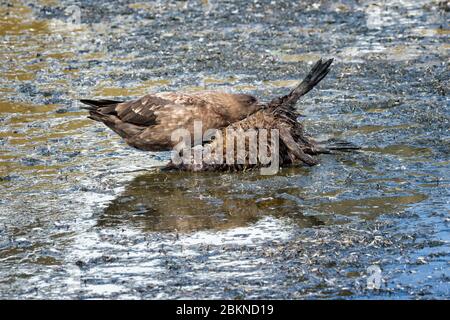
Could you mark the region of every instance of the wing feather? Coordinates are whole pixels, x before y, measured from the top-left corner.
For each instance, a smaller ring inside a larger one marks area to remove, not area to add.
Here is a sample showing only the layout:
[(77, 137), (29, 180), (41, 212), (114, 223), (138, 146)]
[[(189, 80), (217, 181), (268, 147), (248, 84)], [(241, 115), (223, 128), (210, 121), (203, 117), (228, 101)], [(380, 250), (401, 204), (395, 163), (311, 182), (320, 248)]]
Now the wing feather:
[(168, 105), (173, 104), (173, 102), (169, 100), (158, 97), (154, 95), (147, 95), (143, 97), (136, 100), (121, 103), (116, 106), (115, 110), (120, 120), (130, 123), (138, 125), (145, 126), (155, 125), (157, 122), (157, 116), (154, 112)]

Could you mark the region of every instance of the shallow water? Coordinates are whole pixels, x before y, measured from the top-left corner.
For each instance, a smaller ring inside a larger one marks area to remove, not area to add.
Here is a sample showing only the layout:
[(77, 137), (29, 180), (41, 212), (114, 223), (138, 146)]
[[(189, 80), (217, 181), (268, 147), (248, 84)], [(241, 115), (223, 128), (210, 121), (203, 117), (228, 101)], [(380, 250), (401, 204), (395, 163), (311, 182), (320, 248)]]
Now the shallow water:
[[(337, 2), (243, 1), (136, 2), (78, 1), (80, 11), (69, 1), (47, 0), (39, 1), (3, 1), (0, 5), (1, 76), (0, 80), (0, 297), (5, 298), (402, 298), (446, 298), (450, 297), (449, 246), (449, 71), (449, 9), (437, 1)], [(75, 101), (80, 98), (123, 98), (163, 90), (191, 90), (214, 89), (253, 93), (265, 101), (288, 91), (319, 56), (336, 58), (330, 75), (297, 106), (309, 133), (318, 139), (339, 138), (363, 146), (359, 153), (320, 156), (321, 165), (311, 168), (285, 168), (275, 176), (261, 176), (256, 172), (236, 173), (163, 173), (153, 170), (169, 159), (166, 153), (145, 153), (133, 150), (103, 126), (88, 120)], [(372, 291), (367, 285), (371, 265), (381, 267), (381, 288)]]

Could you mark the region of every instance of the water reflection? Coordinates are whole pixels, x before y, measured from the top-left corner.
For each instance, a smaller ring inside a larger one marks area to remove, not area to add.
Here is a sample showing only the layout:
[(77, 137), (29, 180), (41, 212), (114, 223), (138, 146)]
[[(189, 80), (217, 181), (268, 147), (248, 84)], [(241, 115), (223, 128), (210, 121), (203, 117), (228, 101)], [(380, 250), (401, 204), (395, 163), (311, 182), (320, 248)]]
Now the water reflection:
[(356, 215), (361, 218), (362, 217), (366, 219), (374, 219), (383, 214), (387, 214), (400, 211), (408, 205), (418, 203), (426, 199), (427, 196), (420, 194), (413, 194), (415, 195), (394, 196), (390, 196), (374, 198), (349, 199), (327, 203), (321, 203), (315, 207), (317, 211), (329, 214)]
[(303, 187), (303, 180), (308, 178), (309, 172), (303, 168), (290, 168), (281, 175), (270, 177), (261, 176), (254, 172), (237, 174), (166, 172), (154, 172), (140, 175), (127, 185), (124, 192), (109, 203), (98, 219), (98, 226), (110, 228), (130, 225), (145, 232), (188, 232), (202, 230), (222, 230), (252, 225), (264, 217), (270, 216), (280, 219), (288, 219), (290, 224), (294, 224), (301, 228), (337, 224), (352, 216), (371, 220), (383, 214), (401, 211), (409, 205), (423, 201), (428, 197), (422, 194), (392, 195), (397, 191), (388, 188), (383, 195), (366, 197), (359, 199), (345, 199), (345, 193), (351, 191), (352, 187), (325, 192), (312, 193), (313, 188), (324, 188), (319, 186), (322, 182), (310, 181), (312, 185)]
[[(128, 185), (123, 193), (109, 204), (99, 219), (98, 226), (112, 227), (130, 223), (145, 231), (172, 231), (185, 232), (208, 229), (222, 230), (249, 225), (268, 215), (283, 218), (289, 218), (302, 227), (308, 227), (325, 224), (315, 216), (303, 216), (301, 207), (295, 199), (287, 199), (282, 189), (286, 186), (278, 185), (276, 179), (271, 181), (254, 173), (229, 174), (203, 173), (195, 174), (189, 173), (167, 172), (165, 173), (149, 173), (137, 177)], [(268, 189), (264, 188), (265, 183), (272, 183), (275, 187)]]

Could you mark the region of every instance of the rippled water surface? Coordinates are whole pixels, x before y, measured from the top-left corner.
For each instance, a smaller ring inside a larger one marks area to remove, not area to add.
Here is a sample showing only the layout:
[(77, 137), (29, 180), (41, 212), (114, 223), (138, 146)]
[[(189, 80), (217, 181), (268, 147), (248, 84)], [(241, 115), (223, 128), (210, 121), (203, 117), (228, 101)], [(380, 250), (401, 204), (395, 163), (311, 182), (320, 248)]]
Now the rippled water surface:
[[(0, 1), (0, 216), (0, 298), (246, 298), (450, 298), (449, 247), (450, 200), (449, 121), (449, 9), (447, 1), (209, 1), (138, 2), (80, 1), (43, 0), (39, 1)], [(167, 173), (155, 171), (168, 160), (169, 154), (133, 151), (104, 126), (89, 120), (76, 102), (79, 98), (131, 98), (153, 91), (214, 89), (255, 94), (265, 101), (289, 91), (319, 57), (335, 57), (332, 71), (323, 82), (297, 105), (309, 134), (319, 139), (338, 138), (363, 146), (361, 152), (321, 156), (319, 166), (308, 168), (285, 168), (276, 176), (261, 176), (257, 172), (233, 173)], [(381, 288), (372, 290), (366, 286), (373, 266), (381, 268)]]

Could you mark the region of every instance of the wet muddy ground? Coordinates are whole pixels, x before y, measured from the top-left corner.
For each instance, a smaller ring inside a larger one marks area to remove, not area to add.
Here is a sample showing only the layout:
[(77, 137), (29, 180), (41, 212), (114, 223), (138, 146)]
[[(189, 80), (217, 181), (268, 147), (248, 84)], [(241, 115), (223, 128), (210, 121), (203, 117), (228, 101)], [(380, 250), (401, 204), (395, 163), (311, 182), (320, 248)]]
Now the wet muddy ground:
[[(449, 245), (450, 202), (449, 121), (449, 5), (444, 1), (173, 1), (169, 2), (103, 1), (0, 1), (0, 40), (0, 193), (0, 298), (353, 298), (383, 299), (450, 298)], [(321, 165), (311, 168), (285, 168), (276, 176), (262, 176), (255, 172), (228, 174), (159, 173), (151, 168), (163, 165), (170, 155), (163, 153), (145, 153), (133, 150), (103, 126), (88, 119), (76, 103), (76, 99), (136, 97), (151, 91), (216, 89), (252, 93), (265, 100), (287, 92), (319, 57), (335, 57), (332, 73), (297, 105), (309, 133), (318, 139), (339, 138), (363, 146), (361, 152), (320, 156)]]

